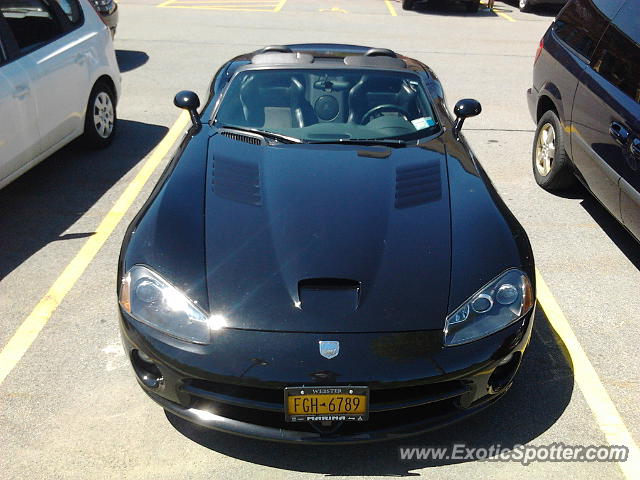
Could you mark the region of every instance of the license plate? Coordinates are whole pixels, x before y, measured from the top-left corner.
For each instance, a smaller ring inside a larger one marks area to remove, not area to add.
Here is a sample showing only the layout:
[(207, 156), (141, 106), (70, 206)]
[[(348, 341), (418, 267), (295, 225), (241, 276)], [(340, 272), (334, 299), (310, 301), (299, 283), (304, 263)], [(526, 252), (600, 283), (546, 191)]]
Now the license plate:
[(368, 421), (368, 404), (369, 394), (368, 387), (317, 387), (285, 387), (285, 420), (290, 422), (313, 421)]

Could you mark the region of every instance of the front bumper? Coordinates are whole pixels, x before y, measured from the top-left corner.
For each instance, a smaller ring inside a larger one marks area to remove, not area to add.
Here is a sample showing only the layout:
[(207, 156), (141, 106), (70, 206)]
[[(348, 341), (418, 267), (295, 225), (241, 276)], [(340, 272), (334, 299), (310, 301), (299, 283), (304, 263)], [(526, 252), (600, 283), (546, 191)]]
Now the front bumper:
[[(150, 397), (168, 411), (193, 423), (213, 429), (255, 438), (296, 443), (347, 443), (392, 439), (424, 432), (462, 420), (492, 404), (509, 389), (531, 335), (533, 309), (522, 320), (502, 331), (473, 343), (456, 347), (437, 348), (435, 342), (441, 343), (442, 332), (426, 332), (326, 335), (307, 333), (283, 333), (230, 330), (223, 330), (212, 344), (206, 346), (189, 344), (168, 338), (139, 323), (120, 310), (122, 339), (140, 385)], [(326, 428), (314, 423), (284, 423), (284, 386), (367, 385), (370, 389), (370, 417), (368, 422), (334, 422)], [(330, 360), (320, 357), (317, 347), (318, 339), (340, 340), (340, 356)], [(155, 383), (148, 381), (149, 372), (138, 351), (151, 358), (159, 381)], [(427, 356), (426, 351), (436, 352)]]

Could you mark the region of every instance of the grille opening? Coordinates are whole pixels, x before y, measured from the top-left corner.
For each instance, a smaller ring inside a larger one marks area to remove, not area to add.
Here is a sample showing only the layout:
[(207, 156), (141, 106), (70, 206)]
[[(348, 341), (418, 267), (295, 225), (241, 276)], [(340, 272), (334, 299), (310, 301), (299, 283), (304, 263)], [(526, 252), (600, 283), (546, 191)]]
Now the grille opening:
[(257, 387), (226, 383), (213, 382), (199, 379), (193, 379), (188, 383), (199, 389), (231, 396), (253, 400), (259, 400), (265, 402), (270, 402), (277, 405), (282, 404), (284, 396), (284, 386), (279, 386), (275, 388), (263, 387)]
[[(416, 400), (422, 400), (426, 403), (438, 403), (447, 399), (458, 397), (469, 391), (469, 387), (457, 380), (443, 382), (420, 384), (411, 386), (391, 387), (379, 389), (374, 386), (370, 389), (370, 406), (372, 410), (380, 410), (398, 403), (409, 402)], [(200, 379), (188, 379), (181, 390), (195, 397), (205, 398), (207, 392), (225, 395), (246, 401), (248, 407), (254, 402), (272, 404), (275, 409), (283, 408), (284, 387), (295, 385), (283, 384), (277, 384), (259, 387), (217, 382)]]
[[(381, 430), (389, 428), (396, 428), (429, 419), (435, 424), (441, 423), (447, 417), (459, 411), (453, 400), (449, 399), (440, 402), (388, 412), (371, 412), (367, 422), (343, 422), (335, 433), (345, 435), (351, 435), (374, 430)], [(201, 399), (194, 399), (190, 407), (212, 412), (226, 418), (268, 427), (305, 432), (318, 432), (309, 422), (285, 422), (283, 413), (268, 412), (236, 406), (222, 404)]]
[(405, 401), (423, 398), (455, 396), (463, 394), (467, 389), (459, 380), (441, 382), (424, 384), (412, 386), (404, 386), (396, 388), (376, 389), (370, 390), (370, 400), (372, 404), (379, 404), (388, 402)]
[(299, 289), (320, 290), (337, 290), (360, 289), (361, 283), (355, 280), (339, 278), (312, 278), (310, 279), (306, 279), (299, 281), (298, 285)]

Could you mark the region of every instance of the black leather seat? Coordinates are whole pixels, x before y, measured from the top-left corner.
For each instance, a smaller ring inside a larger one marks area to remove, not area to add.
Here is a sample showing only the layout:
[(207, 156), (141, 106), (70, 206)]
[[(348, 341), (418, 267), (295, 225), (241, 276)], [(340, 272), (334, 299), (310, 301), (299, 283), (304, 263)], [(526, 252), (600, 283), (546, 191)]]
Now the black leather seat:
[(288, 76), (276, 76), (268, 74), (257, 74), (245, 81), (240, 90), (240, 96), (244, 117), (248, 125), (265, 129), (298, 128), (318, 122), (312, 107), (305, 97), (305, 87), (301, 80)]
[(387, 104), (396, 105), (402, 108), (414, 118), (417, 116), (416, 93), (412, 88), (399, 79), (384, 76), (368, 75), (363, 75), (361, 79), (352, 87), (349, 93), (349, 113), (348, 122), (361, 123), (365, 114), (374, 107)]

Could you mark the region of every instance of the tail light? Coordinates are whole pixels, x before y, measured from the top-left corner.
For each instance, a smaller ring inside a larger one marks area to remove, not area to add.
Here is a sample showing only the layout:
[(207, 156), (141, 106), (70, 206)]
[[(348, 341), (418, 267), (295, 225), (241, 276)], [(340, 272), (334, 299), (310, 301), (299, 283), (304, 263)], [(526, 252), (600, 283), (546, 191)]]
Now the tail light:
[(534, 60), (534, 64), (535, 64), (539, 57), (541, 53), (544, 46), (544, 36), (540, 41), (535, 56)]

